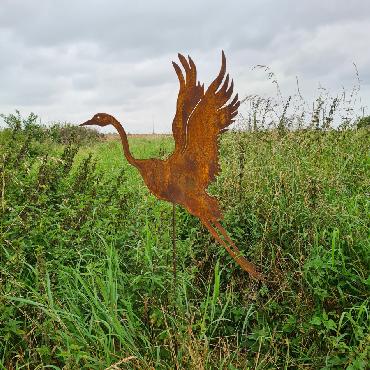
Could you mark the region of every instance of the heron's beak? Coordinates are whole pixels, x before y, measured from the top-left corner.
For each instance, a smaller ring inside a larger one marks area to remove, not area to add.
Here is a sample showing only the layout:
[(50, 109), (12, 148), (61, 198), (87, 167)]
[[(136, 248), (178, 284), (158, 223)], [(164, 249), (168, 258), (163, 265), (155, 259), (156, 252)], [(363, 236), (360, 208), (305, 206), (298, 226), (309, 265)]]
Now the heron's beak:
[(83, 123), (78, 126), (81, 126), (94, 125), (93, 121), (91, 119), (87, 121), (86, 121)]

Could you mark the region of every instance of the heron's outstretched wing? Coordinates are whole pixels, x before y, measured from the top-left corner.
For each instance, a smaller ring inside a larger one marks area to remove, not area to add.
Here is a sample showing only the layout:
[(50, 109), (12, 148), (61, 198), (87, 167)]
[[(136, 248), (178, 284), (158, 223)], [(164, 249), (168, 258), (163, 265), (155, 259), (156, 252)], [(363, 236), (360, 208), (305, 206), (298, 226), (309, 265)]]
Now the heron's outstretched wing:
[(230, 125), (237, 114), (240, 103), (237, 93), (231, 102), (229, 101), (233, 93), (233, 80), (229, 85), (229, 74), (224, 80), (226, 69), (226, 59), (223, 51), (222, 54), (222, 63), (220, 71), (217, 77), (210, 85), (204, 95), (191, 113), (186, 126), (186, 137), (185, 148), (183, 154), (186, 161), (191, 167), (196, 169), (197, 184), (206, 187), (213, 181), (219, 170), (218, 155), (218, 136), (221, 132), (226, 131), (226, 127)]
[(177, 102), (176, 114), (173, 121), (172, 128), (175, 144), (175, 152), (183, 151), (185, 147), (186, 137), (186, 128), (188, 120), (192, 112), (204, 94), (204, 85), (201, 85), (199, 81), (197, 83), (197, 74), (196, 67), (192, 59), (188, 56), (188, 61), (183, 55), (178, 54), (179, 59), (185, 71), (185, 78), (179, 66), (173, 61), (173, 65), (179, 80), (180, 86)]

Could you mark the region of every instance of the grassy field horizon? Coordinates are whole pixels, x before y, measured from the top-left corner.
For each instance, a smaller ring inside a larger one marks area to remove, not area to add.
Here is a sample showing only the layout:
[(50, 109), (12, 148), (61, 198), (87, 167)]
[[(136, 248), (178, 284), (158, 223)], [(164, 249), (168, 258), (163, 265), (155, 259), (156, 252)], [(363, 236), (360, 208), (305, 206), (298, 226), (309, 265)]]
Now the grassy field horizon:
[[(225, 215), (223, 224), (239, 248), (268, 278), (266, 284), (252, 280), (234, 262), (197, 219), (180, 207), (176, 206), (178, 277), (174, 288), (172, 272), (172, 204), (155, 199), (147, 189), (137, 170), (127, 163), (119, 140), (106, 140), (81, 128), (72, 135), (62, 130), (43, 133), (34, 128), (16, 128), (0, 130), (0, 368), (5, 369), (300, 369), (366, 369), (369, 358), (369, 224), (368, 195), (369, 189), (368, 128), (337, 130), (281, 130), (233, 131), (223, 134), (220, 143), (221, 172), (208, 191), (218, 197)], [(130, 136), (130, 148), (136, 158), (166, 158), (173, 149), (173, 139), (167, 135), (153, 136)]]

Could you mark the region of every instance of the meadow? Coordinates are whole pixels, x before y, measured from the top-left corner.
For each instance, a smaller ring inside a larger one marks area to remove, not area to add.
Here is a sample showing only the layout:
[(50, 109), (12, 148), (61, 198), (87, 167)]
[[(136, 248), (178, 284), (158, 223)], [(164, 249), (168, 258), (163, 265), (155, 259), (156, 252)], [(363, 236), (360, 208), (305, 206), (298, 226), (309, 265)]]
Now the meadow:
[[(285, 129), (231, 131), (221, 135), (221, 174), (208, 190), (220, 199), (225, 216), (223, 223), (238, 247), (267, 277), (266, 284), (251, 279), (234, 262), (197, 219), (180, 207), (176, 208), (177, 280), (174, 286), (172, 267), (172, 205), (158, 200), (148, 192), (137, 170), (126, 162), (119, 140), (106, 140), (94, 131), (68, 126), (39, 127), (35, 117), (3, 116), (9, 128), (0, 131), (0, 369), (265, 369), (366, 369), (370, 354), (369, 268), (370, 264), (369, 231), (369, 131), (368, 127)], [(173, 150), (173, 139), (167, 136), (129, 138), (131, 149), (137, 158), (166, 157)]]

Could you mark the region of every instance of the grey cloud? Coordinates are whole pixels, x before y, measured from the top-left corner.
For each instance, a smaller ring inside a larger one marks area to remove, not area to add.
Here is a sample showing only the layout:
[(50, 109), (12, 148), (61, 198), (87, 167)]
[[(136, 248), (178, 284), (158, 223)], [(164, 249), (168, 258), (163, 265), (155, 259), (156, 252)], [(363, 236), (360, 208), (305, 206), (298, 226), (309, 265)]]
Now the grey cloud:
[(27, 111), (31, 109), (42, 116), (45, 121), (54, 119), (80, 121), (93, 112), (104, 110), (124, 117), (131, 132), (151, 131), (153, 118), (158, 131), (170, 131), (179, 84), (170, 62), (177, 59), (177, 52), (191, 55), (197, 64), (200, 80), (208, 84), (220, 67), (220, 50), (225, 49), (231, 75), (235, 81), (236, 90), (243, 96), (255, 93), (272, 93), (275, 89), (262, 73), (250, 69), (257, 64), (270, 65), (286, 91), (295, 90), (295, 76), (299, 77), (304, 89), (310, 96), (320, 83), (331, 89), (340, 89), (342, 84), (350, 87), (354, 80), (353, 61), (357, 64), (362, 82), (363, 101), (370, 100), (370, 55), (367, 51), (367, 36), (370, 32), (370, 3), (362, 0), (336, 0), (301, 2), (265, 0), (211, 1), (198, 2), (194, 0), (183, 2), (162, 1), (74, 0), (57, 1), (45, 0), (24, 1), (18, 0), (1, 0), (0, 15), (0, 112), (6, 113), (16, 109)]
[(81, 73), (81, 74), (76, 75), (74, 76), (72, 81), (73, 87), (77, 89), (78, 90), (90, 90), (95, 88), (96, 87), (96, 83), (94, 79), (93, 79), (91, 75)]

